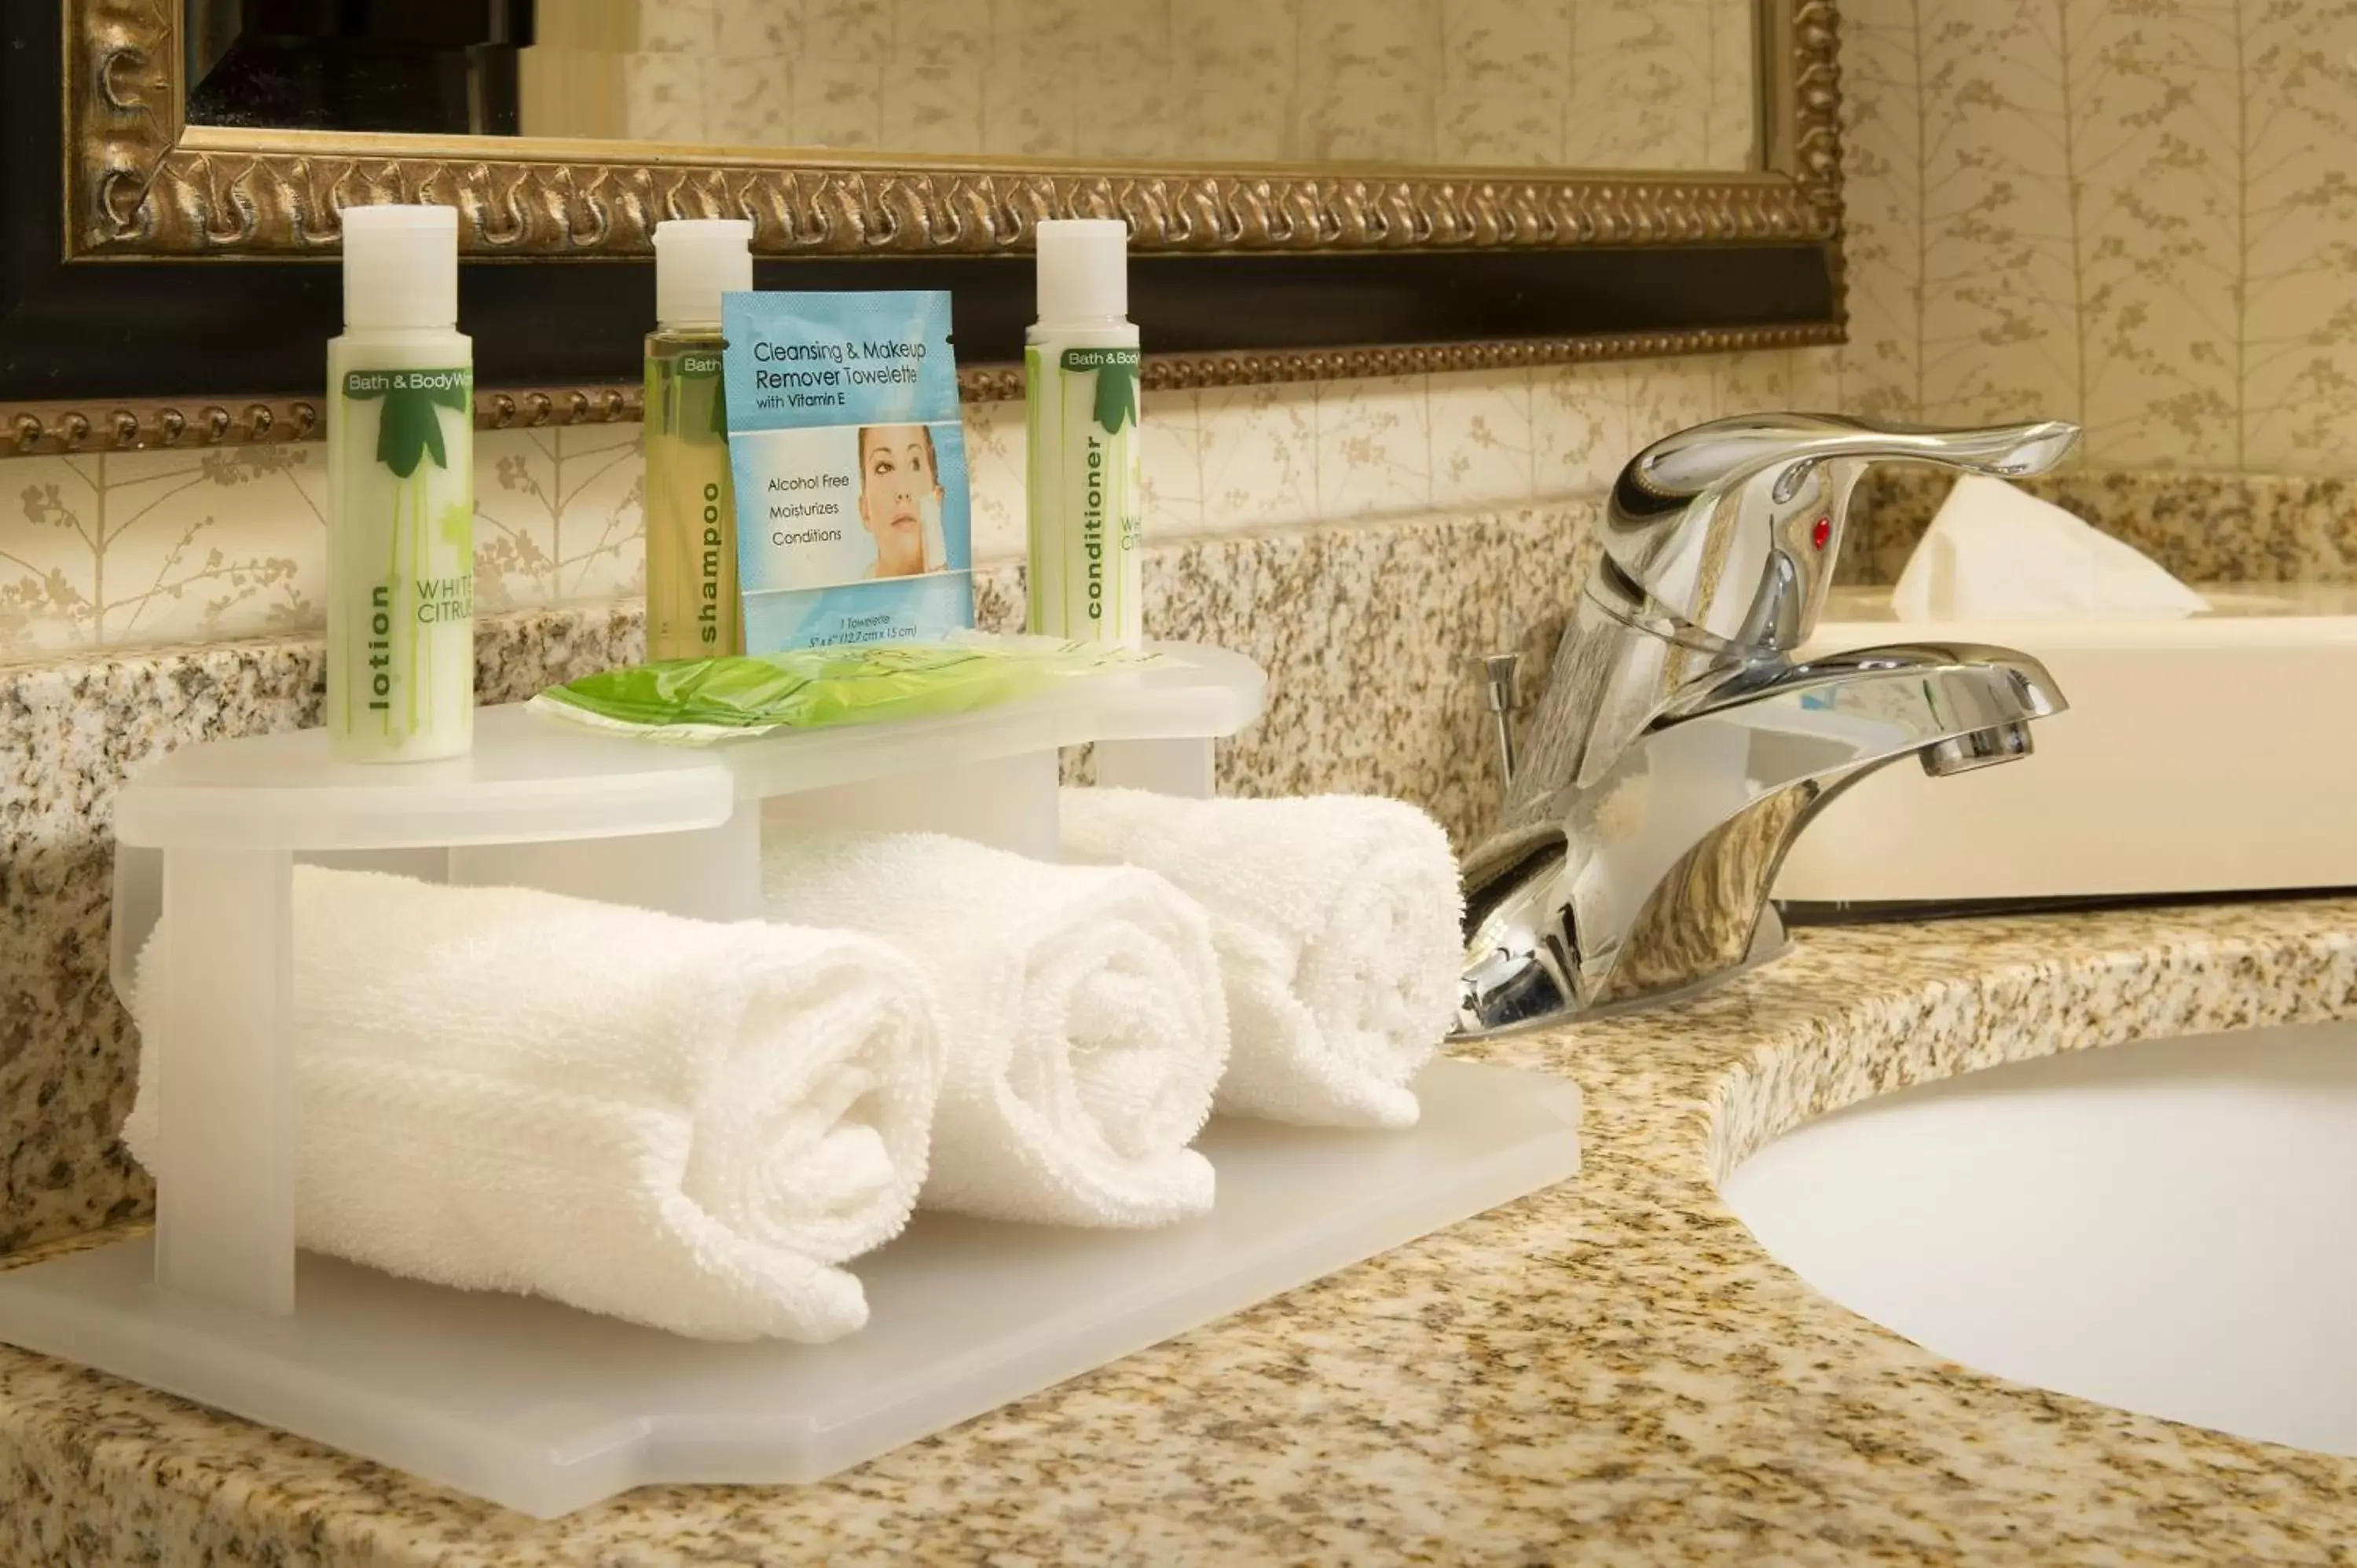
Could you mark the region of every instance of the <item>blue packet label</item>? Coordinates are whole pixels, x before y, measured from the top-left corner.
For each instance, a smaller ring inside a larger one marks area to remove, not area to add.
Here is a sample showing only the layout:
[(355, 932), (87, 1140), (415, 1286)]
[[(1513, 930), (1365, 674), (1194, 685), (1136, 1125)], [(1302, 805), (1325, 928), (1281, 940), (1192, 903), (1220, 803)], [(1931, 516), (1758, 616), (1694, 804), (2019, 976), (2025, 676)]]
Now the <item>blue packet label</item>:
[(950, 330), (950, 295), (941, 290), (851, 293), (731, 293), (723, 297), (724, 369), (747, 652), (876, 641), (931, 639), (974, 625), (968, 474)]

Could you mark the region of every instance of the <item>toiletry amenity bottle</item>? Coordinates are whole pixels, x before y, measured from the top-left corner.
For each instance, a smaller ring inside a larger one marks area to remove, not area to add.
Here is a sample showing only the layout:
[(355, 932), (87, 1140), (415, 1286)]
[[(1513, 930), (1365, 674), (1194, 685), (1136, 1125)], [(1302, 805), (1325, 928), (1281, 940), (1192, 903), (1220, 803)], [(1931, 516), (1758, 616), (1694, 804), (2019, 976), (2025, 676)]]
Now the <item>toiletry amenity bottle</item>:
[(647, 653), (651, 661), (743, 652), (737, 537), (723, 387), (722, 295), (752, 289), (751, 223), (735, 220), (664, 220), (655, 228), (657, 330), (646, 338), (644, 442), (646, 465)]
[(464, 755), (471, 746), (475, 671), (473, 624), (473, 356), (470, 339), (457, 332), (457, 209), (446, 206), (351, 207), (342, 210), (345, 333), (328, 345), (328, 564), (327, 708), (332, 754), (341, 760), (376, 762), (424, 760)]
[(1034, 633), (1135, 645), (1141, 639), (1140, 569), (1139, 334), (1126, 317), (1126, 227), (1120, 220), (1042, 220), (1038, 226), (1038, 319), (1027, 338), (1028, 547), (1028, 628)]

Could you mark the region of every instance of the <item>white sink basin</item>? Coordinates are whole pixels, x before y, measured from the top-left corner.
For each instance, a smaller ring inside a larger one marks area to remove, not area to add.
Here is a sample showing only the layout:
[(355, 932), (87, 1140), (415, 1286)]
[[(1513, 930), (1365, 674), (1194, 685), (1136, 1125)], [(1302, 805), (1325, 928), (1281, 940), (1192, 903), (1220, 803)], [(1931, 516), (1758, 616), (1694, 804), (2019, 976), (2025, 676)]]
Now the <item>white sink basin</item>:
[(2150, 1414), (2328, 1453), (2357, 1456), (2357, 1024), (2281, 1028), (2072, 1052), (1893, 1093), (1806, 1124), (1764, 1147), (1727, 1178), (1723, 1196), (1771, 1253), (1831, 1298), (1935, 1351), (1984, 1372)]

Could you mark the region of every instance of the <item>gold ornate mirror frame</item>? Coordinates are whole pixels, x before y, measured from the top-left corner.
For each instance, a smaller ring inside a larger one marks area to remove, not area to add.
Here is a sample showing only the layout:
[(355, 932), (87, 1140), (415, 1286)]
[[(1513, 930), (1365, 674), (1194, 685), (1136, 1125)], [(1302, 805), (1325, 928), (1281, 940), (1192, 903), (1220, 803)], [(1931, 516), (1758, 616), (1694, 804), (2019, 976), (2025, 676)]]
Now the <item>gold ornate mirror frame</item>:
[[(1212, 168), (795, 155), (662, 146), (628, 148), (609, 143), (259, 130), (188, 124), (178, 0), (48, 0), (62, 6), (63, 261), (69, 268), (167, 261), (228, 263), (324, 257), (339, 245), (340, 206), (392, 200), (444, 202), (459, 209), (462, 250), (470, 257), (541, 263), (644, 258), (654, 223), (669, 216), (744, 216), (755, 220), (758, 255), (818, 258), (988, 256), (1025, 252), (1036, 220), (1063, 214), (1124, 217), (1145, 254), (1415, 253), (1675, 247), (1821, 246), (1833, 285), (1827, 317), (1795, 323), (1292, 350), (1280, 348), (1150, 357), (1148, 384), (1173, 386), (1446, 370), (1838, 341), (1841, 334), (1838, 100), (1835, 0), (1767, 0), (1760, 47), (1766, 168), (1753, 172), (1640, 175), (1249, 166)], [(204, 440), (304, 438), (317, 423), (308, 399), (282, 397), (0, 406), (0, 452)], [(636, 389), (604, 383), (486, 392), (479, 414), (485, 424), (635, 418)], [(970, 398), (1019, 393), (1019, 373), (985, 365), (964, 376)]]

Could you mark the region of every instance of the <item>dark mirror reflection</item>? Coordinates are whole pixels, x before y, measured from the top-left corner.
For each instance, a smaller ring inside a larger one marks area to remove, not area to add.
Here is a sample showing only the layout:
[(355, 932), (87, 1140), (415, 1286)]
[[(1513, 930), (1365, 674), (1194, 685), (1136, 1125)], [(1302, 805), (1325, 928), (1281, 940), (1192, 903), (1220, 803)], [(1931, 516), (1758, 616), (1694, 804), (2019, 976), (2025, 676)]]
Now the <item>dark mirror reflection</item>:
[(521, 134), (520, 59), (533, 41), (535, 0), (182, 0), (187, 7), (190, 120), (210, 124), (374, 133), (513, 134)]

